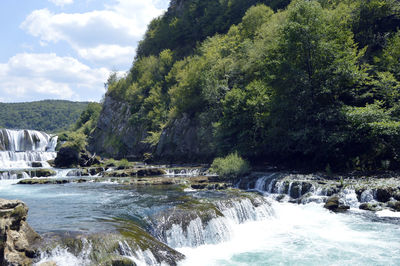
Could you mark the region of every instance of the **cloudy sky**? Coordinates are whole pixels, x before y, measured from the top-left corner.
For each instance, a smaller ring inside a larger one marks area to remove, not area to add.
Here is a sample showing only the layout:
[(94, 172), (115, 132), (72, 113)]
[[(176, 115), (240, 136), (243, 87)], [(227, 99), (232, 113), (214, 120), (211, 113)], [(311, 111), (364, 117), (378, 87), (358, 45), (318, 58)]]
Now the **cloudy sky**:
[(167, 9), (170, 0), (15, 0), (0, 0), (0, 102), (17, 102), (47, 99), (64, 99), (78, 101), (99, 101), (104, 93), (104, 84), (111, 70), (125, 72), (130, 68), (138, 41), (142, 38), (147, 26), (151, 19), (160, 15)]

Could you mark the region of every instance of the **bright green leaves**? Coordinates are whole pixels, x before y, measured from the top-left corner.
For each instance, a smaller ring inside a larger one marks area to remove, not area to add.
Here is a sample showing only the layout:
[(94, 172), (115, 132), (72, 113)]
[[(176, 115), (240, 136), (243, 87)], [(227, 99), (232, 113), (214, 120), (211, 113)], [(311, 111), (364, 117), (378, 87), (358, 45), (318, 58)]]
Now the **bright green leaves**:
[[(130, 102), (132, 125), (144, 125), (149, 134), (145, 142), (156, 146), (164, 126), (182, 117), (188, 117), (195, 126), (198, 141), (211, 154), (218, 152), (225, 154), (236, 151), (243, 156), (295, 163), (305, 162), (316, 168), (324, 168), (328, 163), (333, 170), (345, 167), (370, 167), (380, 165), (381, 160), (390, 160), (393, 166), (398, 158), (394, 155), (400, 152), (398, 145), (400, 113), (399, 93), (400, 63), (400, 34), (395, 32), (398, 25), (397, 0), (352, 0), (293, 0), (286, 10), (275, 11), (264, 5), (252, 5), (261, 2), (238, 0), (203, 1), (172, 1), (172, 7), (165, 16), (153, 21), (150, 25), (132, 68), (124, 79), (110, 79), (108, 95)], [(267, 4), (274, 4), (273, 9), (285, 7), (288, 1), (261, 1)]]

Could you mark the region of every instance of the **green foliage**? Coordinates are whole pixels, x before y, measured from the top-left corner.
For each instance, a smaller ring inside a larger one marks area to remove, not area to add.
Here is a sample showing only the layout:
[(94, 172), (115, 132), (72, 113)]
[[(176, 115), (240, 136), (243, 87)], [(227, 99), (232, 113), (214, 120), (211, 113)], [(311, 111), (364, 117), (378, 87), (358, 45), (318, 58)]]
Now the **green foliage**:
[(271, 90), (265, 87), (264, 83), (260, 81), (253, 81), (243, 90), (235, 88), (228, 92), (222, 102), (223, 108), (223, 114), (217, 126), (217, 133), (222, 140), (220, 146), (224, 153), (231, 152), (234, 147), (244, 154), (251, 156), (256, 156), (265, 138), (267, 122), (269, 117), (269, 109)]
[(258, 30), (264, 23), (268, 21), (273, 14), (273, 11), (268, 7), (264, 5), (258, 5), (252, 7), (248, 9), (245, 15), (242, 20), (242, 27), (243, 35), (247, 37), (248, 38), (254, 38), (255, 35)]
[(123, 168), (125, 169), (130, 167), (134, 164), (128, 161), (128, 160), (124, 158), (125, 159), (118, 160), (112, 159), (108, 159), (104, 162), (104, 166), (107, 167), (112, 167)]
[[(188, 118), (197, 128), (198, 143), (207, 147), (210, 153), (224, 155), (237, 151), (247, 158), (270, 161), (289, 165), (323, 169), (329, 165), (329, 171), (348, 168), (369, 169), (381, 167), (383, 161), (389, 161), (390, 167), (400, 167), (400, 141), (399, 137), (400, 107), (400, 63), (399, 2), (394, 0), (328, 0), (260, 1), (226, 0), (215, 1), (175, 0), (164, 15), (152, 21), (143, 40), (139, 46), (137, 56), (130, 71), (121, 79), (111, 75), (107, 84), (107, 96), (129, 103), (131, 116), (129, 121), (133, 127), (142, 126), (147, 132), (144, 142), (156, 147), (164, 128), (182, 117)], [(116, 136), (109, 136), (108, 145), (118, 149), (125, 149)], [(86, 118), (84, 113), (79, 124), (85, 125)]]
[(220, 157), (215, 159), (214, 160), (209, 171), (212, 173), (218, 174), (221, 178), (226, 179), (232, 179), (246, 175), (250, 172), (250, 167), (248, 162), (241, 157), (240, 157), (237, 152), (230, 154), (223, 158)]
[(20, 103), (0, 103), (0, 128), (21, 129), (33, 129), (53, 133), (55, 133), (69, 129), (79, 117), (82, 112), (87, 106), (90, 103), (84, 102), (75, 102), (56, 100), (44, 100), (44, 101)]
[(122, 160), (118, 161), (117, 166), (121, 168), (125, 168), (125, 169), (130, 167), (131, 165), (132, 167), (132, 163), (130, 163), (127, 159), (123, 158), (125, 159), (120, 159)]
[(82, 130), (85, 135), (89, 136), (89, 134), (93, 131), (97, 124), (97, 121), (99, 117), (101, 110), (102, 106), (98, 103), (93, 102), (88, 104), (87, 108), (83, 111), (75, 124), (74, 129), (75, 130)]
[(149, 134), (143, 142), (146, 143), (150, 144), (152, 146), (156, 146), (158, 143), (161, 136), (162, 131), (156, 132), (151, 132), (150, 130)]
[(398, 79), (400, 79), (400, 30), (392, 37), (387, 40), (387, 44), (383, 50), (383, 53), (381, 59), (379, 57), (377, 61), (382, 61), (382, 66), (383, 70), (385, 70), (389, 71)]
[(61, 146), (64, 147), (69, 147), (73, 148), (78, 151), (81, 151), (86, 149), (87, 143), (87, 136), (81, 132), (77, 132), (79, 131), (75, 132), (69, 132), (68, 134), (67, 141)]
[(218, 1), (212, 0), (191, 0), (187, 1), (181, 0), (171, 1), (170, 7), (166, 14), (153, 20), (148, 27), (145, 37), (140, 43), (137, 52), (137, 58), (146, 57), (152, 55), (158, 55), (162, 50), (169, 49), (176, 51), (179, 59), (192, 53), (197, 43), (204, 41), (207, 37), (227, 32), (231, 25), (239, 23), (247, 9), (258, 3), (262, 3), (271, 4), (272, 7), (281, 8), (288, 4), (288, 0), (284, 1), (258, 0), (222, 0)]
[(400, 2), (396, 0), (369, 0), (365, 1), (357, 0), (359, 1), (354, 1), (356, 6), (354, 9), (352, 27), (355, 34), (355, 40), (359, 45), (359, 47), (368, 47), (368, 51), (367, 56), (371, 57), (381, 50), (385, 45), (387, 36), (398, 30), (400, 23)]

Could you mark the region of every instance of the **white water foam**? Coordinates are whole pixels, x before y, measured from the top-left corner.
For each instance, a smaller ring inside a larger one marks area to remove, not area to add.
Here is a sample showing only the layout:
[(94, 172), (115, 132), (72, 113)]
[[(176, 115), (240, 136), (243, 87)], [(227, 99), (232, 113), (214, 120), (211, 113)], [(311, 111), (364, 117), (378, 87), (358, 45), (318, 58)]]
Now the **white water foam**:
[(165, 232), (165, 240), (169, 246), (174, 248), (187, 246), (194, 247), (206, 244), (214, 244), (229, 240), (232, 234), (232, 229), (235, 224), (238, 224), (253, 220), (260, 220), (270, 216), (271, 214), (271, 210), (268, 202), (259, 203), (260, 205), (256, 207), (248, 198), (244, 199), (220, 202), (216, 203), (217, 207), (223, 215), (212, 219), (207, 222), (203, 223), (199, 216), (198, 218), (191, 220), (185, 229), (179, 224), (173, 224), (170, 229)]
[(297, 205), (286, 203), (274, 203), (273, 207), (275, 212), (275, 216), (257, 221), (251, 221), (240, 224), (233, 224), (230, 240), (220, 243), (202, 245), (198, 247), (184, 247), (176, 249), (186, 255), (186, 259), (179, 265), (308, 265), (400, 265), (400, 226), (387, 225), (383, 224), (378, 228), (372, 223), (350, 214), (334, 214), (324, 209), (318, 204)]

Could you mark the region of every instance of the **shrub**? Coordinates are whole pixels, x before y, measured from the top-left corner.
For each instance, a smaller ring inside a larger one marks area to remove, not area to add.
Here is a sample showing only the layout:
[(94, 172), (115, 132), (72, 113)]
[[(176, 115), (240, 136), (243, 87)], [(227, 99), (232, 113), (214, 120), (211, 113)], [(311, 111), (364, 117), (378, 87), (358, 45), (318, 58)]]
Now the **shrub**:
[(132, 163), (131, 163), (126, 159), (125, 158), (117, 162), (118, 169), (119, 168), (123, 168), (125, 169), (130, 167), (131, 165), (132, 167)]
[(87, 145), (87, 141), (86, 137), (83, 133), (79, 132), (71, 132), (68, 136), (68, 140), (61, 146), (64, 147), (69, 147), (74, 149), (79, 152), (85, 149)]
[(209, 171), (218, 174), (221, 178), (226, 179), (232, 179), (243, 176), (244, 175), (250, 172), (250, 167), (248, 162), (241, 157), (239, 156), (237, 152), (230, 154), (223, 158), (218, 158), (214, 159), (214, 160)]

